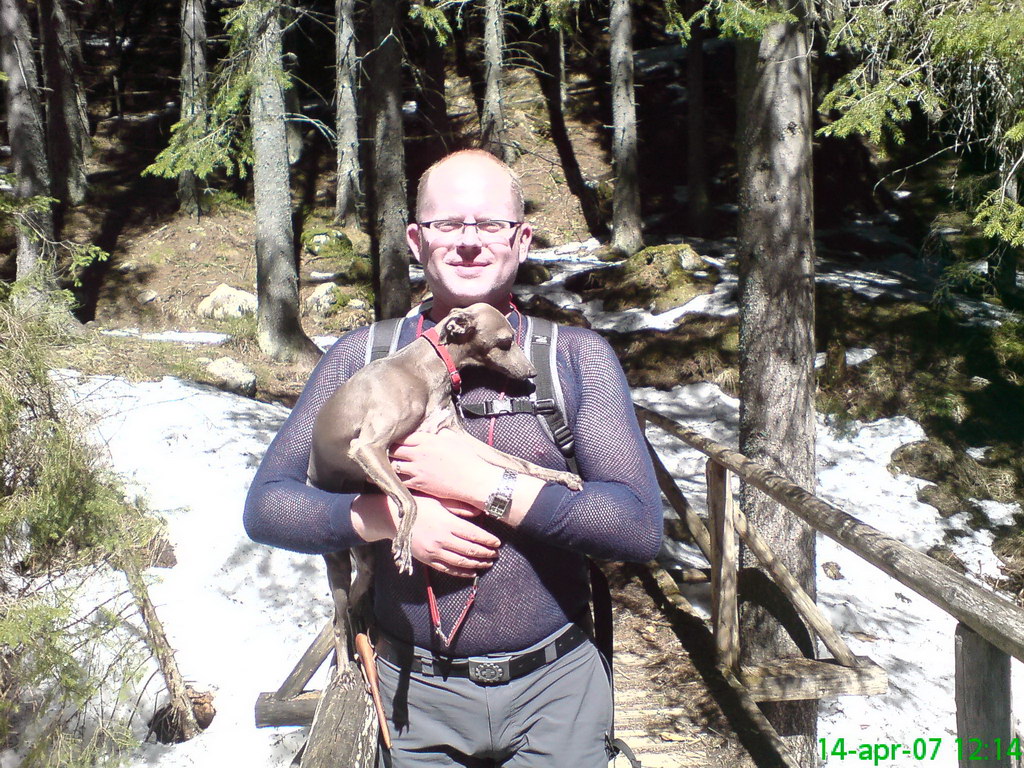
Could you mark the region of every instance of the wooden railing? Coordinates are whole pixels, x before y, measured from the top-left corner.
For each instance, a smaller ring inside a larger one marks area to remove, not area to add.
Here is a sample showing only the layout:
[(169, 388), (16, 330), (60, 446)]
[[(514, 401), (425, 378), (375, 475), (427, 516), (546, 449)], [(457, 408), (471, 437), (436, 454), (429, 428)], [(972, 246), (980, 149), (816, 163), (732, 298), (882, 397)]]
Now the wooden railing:
[[(755, 700), (811, 699), (838, 693), (883, 693), (886, 678), (868, 658), (854, 657), (787, 569), (773, 555), (731, 500), (729, 472), (761, 491), (806, 522), (959, 620), (955, 637), (955, 679), (958, 734), (962, 745), (959, 762), (966, 768), (973, 756), (984, 755), (989, 765), (1011, 766), (1011, 706), (1009, 680), (1009, 655), (1024, 662), (1024, 611), (1007, 599), (975, 583), (950, 568), (888, 536), (748, 458), (641, 405), (635, 406), (641, 425), (652, 424), (709, 457), (706, 466), (710, 531), (688, 503), (648, 442), (660, 486), (712, 566), (712, 621), (719, 667), (740, 679)], [(736, 591), (736, 538), (738, 533), (833, 655), (835, 663), (827, 666), (813, 660), (796, 660), (755, 667), (740, 667)]]

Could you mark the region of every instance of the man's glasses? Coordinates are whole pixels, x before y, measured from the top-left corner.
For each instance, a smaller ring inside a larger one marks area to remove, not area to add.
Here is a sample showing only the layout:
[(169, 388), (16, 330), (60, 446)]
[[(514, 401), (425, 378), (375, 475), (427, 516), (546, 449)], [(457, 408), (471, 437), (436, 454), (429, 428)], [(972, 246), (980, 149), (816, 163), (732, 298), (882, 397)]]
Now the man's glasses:
[(496, 240), (502, 240), (507, 238), (510, 231), (515, 231), (523, 222), (504, 220), (490, 219), (473, 222), (468, 222), (455, 219), (442, 219), (425, 222), (418, 222), (418, 226), (443, 234), (451, 234), (462, 233), (466, 227), (476, 227), (481, 239)]

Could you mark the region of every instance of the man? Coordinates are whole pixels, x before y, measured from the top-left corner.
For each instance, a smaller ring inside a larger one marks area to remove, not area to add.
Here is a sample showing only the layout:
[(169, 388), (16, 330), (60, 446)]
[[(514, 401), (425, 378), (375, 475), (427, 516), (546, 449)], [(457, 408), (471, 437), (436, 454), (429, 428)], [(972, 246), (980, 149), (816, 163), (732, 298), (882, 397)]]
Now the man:
[[(512, 767), (607, 766), (612, 694), (606, 668), (589, 635), (589, 588), (585, 558), (644, 561), (656, 555), (661, 539), (661, 502), (621, 369), (607, 342), (588, 330), (565, 327), (558, 334), (557, 369), (584, 487), (577, 492), (527, 476), (510, 477), (475, 454), (476, 438), (544, 466), (565, 470), (567, 463), (534, 414), (467, 419), (469, 435), (416, 433), (391, 451), (397, 470), (417, 497), (418, 513), (411, 540), (416, 572), (404, 577), (394, 566), (388, 545), (396, 530), (396, 511), (382, 494), (330, 494), (305, 485), (313, 422), (323, 403), (363, 362), (369, 332), (360, 328), (339, 340), (313, 373), (294, 409), (268, 451), (250, 489), (245, 516), (247, 530), (255, 540), (297, 551), (323, 553), (377, 541), (374, 598), (381, 690), (394, 743), (390, 757), (394, 766), (507, 766)], [(507, 165), (481, 150), (466, 150), (444, 158), (425, 172), (419, 186), (416, 222), (408, 226), (409, 248), (423, 267), (434, 301), (427, 312), (405, 320), (399, 345), (407, 344), (453, 309), (484, 301), (504, 311), (521, 337), (526, 322), (510, 302), (510, 288), (533, 239), (518, 181)], [(481, 369), (463, 370), (462, 401), (465, 405), (528, 393), (528, 386)], [(498, 497), (502, 502), (500, 520), (482, 513)]]

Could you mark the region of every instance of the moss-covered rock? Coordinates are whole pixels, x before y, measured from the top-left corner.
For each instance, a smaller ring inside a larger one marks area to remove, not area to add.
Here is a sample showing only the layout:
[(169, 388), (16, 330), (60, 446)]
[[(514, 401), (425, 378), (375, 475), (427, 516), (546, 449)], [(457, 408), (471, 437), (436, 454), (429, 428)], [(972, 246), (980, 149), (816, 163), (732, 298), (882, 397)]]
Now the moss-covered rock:
[(551, 271), (546, 265), (540, 262), (527, 260), (519, 266), (516, 278), (516, 284), (527, 285), (539, 285), (551, 279)]
[(669, 244), (644, 248), (620, 264), (574, 276), (567, 281), (567, 287), (582, 294), (586, 300), (602, 299), (606, 310), (618, 311), (633, 308), (649, 309), (657, 314), (685, 305), (696, 296), (710, 292), (718, 281), (717, 271), (707, 265), (688, 244)]
[(352, 242), (348, 235), (340, 228), (328, 226), (306, 228), (300, 239), (306, 252), (319, 259), (333, 260), (348, 257), (354, 255), (354, 250)]

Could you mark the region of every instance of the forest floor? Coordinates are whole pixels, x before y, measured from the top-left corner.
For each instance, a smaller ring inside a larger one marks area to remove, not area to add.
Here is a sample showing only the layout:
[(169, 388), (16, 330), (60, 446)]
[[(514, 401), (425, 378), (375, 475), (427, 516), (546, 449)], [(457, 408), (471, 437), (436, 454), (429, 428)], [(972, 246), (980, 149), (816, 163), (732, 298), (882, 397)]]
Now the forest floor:
[[(207, 209), (198, 220), (178, 215), (173, 208), (173, 183), (138, 176), (140, 158), (148, 158), (161, 139), (156, 117), (141, 115), (100, 122), (90, 169), (98, 193), (68, 216), (67, 233), (75, 239), (99, 242), (111, 253), (95, 291), (94, 318), (89, 324), (88, 342), (70, 348), (65, 364), (86, 374), (109, 374), (139, 381), (170, 375), (201, 382), (207, 379), (203, 365), (211, 356), (230, 355), (257, 373), (257, 399), (292, 404), (310, 370), (268, 361), (255, 344), (255, 320), (249, 317), (221, 322), (200, 317), (195, 309), (220, 283), (255, 292), (254, 213), (250, 204), (227, 192), (209, 195)], [(617, 728), (647, 768), (699, 765), (752, 765), (751, 759), (696, 669), (710, 664), (706, 657), (695, 665), (650, 587), (645, 588), (637, 575), (622, 571), (615, 577)], [(578, 204), (565, 186), (558, 155), (544, 129), (547, 118), (535, 76), (525, 70), (510, 71), (511, 136), (523, 153), (514, 166), (522, 179), (538, 246), (552, 246), (589, 239)], [(611, 176), (603, 127), (591, 121), (569, 119), (576, 156), (587, 178), (601, 180)], [(369, 309), (348, 309), (329, 317), (305, 313), (302, 326), (309, 336), (334, 335), (372, 320)], [(217, 346), (168, 343), (109, 333), (135, 329), (142, 331), (207, 331), (226, 334), (231, 338)], [(331, 211), (332, 168), (319, 168), (314, 204), (307, 208), (306, 227), (329, 225)], [(450, 78), (448, 104), (453, 117), (467, 135), (474, 131), (474, 109), (467, 81)], [(315, 289), (310, 273), (324, 267), (306, 253), (300, 266), (302, 300)]]

